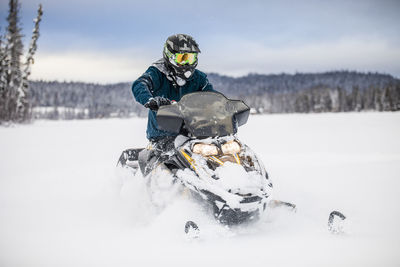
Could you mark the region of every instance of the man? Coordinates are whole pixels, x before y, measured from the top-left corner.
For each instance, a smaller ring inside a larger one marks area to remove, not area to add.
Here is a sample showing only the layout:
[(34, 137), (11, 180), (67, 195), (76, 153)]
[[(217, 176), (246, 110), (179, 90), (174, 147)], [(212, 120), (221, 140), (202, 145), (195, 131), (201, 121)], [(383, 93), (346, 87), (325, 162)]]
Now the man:
[(213, 87), (208, 81), (206, 74), (196, 69), (198, 62), (198, 55), (200, 52), (199, 46), (191, 36), (183, 34), (177, 34), (171, 36), (167, 39), (163, 49), (163, 58), (152, 64), (143, 75), (138, 78), (132, 85), (132, 91), (136, 100), (149, 109), (147, 129), (147, 137), (150, 141), (153, 148), (164, 151), (169, 148), (172, 140), (176, 137), (176, 133), (164, 131), (157, 128), (156, 113), (160, 106), (171, 104), (171, 101), (179, 101), (183, 95), (197, 91), (214, 91)]

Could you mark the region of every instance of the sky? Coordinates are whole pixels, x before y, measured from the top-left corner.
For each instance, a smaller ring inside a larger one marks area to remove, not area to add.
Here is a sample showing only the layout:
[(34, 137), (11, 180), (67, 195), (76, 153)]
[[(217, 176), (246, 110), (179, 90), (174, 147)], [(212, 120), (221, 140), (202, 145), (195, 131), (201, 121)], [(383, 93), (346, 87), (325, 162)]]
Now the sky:
[[(311, 0), (266, 0), (262, 1), (242, 0), (205, 0), (201, 1), (181, 0), (158, 1), (114, 0), (21, 0), (21, 26), (25, 35), (24, 42), (26, 49), (29, 43), (38, 5), (42, 2), (44, 14), (41, 25), (37, 52), (32, 70), (32, 79), (105, 83), (126, 82), (133, 81), (140, 75), (155, 61), (162, 57), (162, 48), (168, 36), (177, 33), (184, 33), (193, 36), (199, 44), (201, 51), (198, 68), (207, 73), (213, 72), (236, 77), (254, 73), (266, 74), (308, 72), (320, 72), (338, 70), (352, 70), (364, 72), (380, 72), (400, 78), (400, 4), (400, 0), (339, 0), (335, 1)], [(4, 33), (8, 8), (8, 0), (0, 0), (0, 31)]]

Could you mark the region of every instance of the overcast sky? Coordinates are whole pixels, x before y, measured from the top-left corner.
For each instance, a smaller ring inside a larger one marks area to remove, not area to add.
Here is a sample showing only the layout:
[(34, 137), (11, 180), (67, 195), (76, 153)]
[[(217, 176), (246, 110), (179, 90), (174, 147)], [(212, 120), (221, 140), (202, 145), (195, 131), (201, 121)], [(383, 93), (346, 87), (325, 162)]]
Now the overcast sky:
[[(32, 72), (32, 78), (50, 80), (85, 81), (105, 83), (132, 81), (145, 71), (150, 64), (162, 56), (162, 47), (167, 37), (175, 33), (185, 33), (193, 36), (198, 42), (202, 51), (199, 57), (199, 69), (206, 72), (215, 72), (226, 75), (239, 76), (251, 73), (273, 73), (320, 72), (334, 70), (351, 70), (387, 73), (400, 78), (400, 0), (322, 1), (283, 0), (269, 1), (233, 0), (221, 1), (215, 0), (191, 1), (167, 0), (169, 1), (104, 0), (21, 0), (21, 21), (25, 36), (25, 46), (28, 45), (38, 4), (42, 2), (44, 12), (38, 44), (38, 50)], [(8, 0), (0, 0), (1, 31), (4, 33), (8, 8)]]

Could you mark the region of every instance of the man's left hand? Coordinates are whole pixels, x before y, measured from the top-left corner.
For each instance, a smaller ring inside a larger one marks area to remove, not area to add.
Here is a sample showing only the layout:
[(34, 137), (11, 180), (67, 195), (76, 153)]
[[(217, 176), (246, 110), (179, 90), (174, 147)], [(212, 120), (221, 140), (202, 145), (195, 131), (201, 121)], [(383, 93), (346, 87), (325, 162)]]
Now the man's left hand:
[(169, 105), (171, 104), (171, 100), (168, 99), (163, 97), (157, 96), (149, 99), (147, 103), (144, 104), (144, 107), (151, 109), (153, 111), (158, 111), (159, 107), (165, 105)]

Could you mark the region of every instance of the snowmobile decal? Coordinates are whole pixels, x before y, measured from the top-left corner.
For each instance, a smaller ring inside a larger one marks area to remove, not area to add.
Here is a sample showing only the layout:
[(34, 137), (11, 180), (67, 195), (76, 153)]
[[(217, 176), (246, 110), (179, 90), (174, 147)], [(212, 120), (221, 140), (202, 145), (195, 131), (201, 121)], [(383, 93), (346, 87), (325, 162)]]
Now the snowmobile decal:
[(233, 155), (238, 165), (239, 164), (240, 165), (241, 164), (240, 161), (240, 157), (236, 154)]
[(214, 156), (209, 156), (209, 160), (210, 159), (216, 162), (221, 165), (224, 165), (224, 162), (223, 162), (216, 157)]
[(196, 162), (194, 161), (183, 149), (180, 151), (185, 158), (190, 164), (192, 167), (195, 172), (196, 170), (196, 168), (194, 163)]

